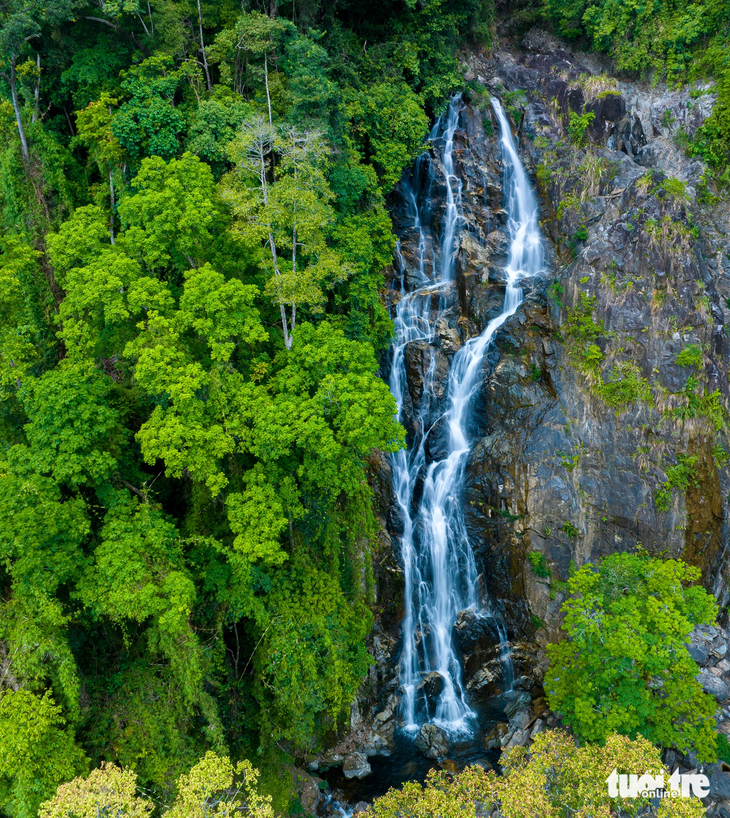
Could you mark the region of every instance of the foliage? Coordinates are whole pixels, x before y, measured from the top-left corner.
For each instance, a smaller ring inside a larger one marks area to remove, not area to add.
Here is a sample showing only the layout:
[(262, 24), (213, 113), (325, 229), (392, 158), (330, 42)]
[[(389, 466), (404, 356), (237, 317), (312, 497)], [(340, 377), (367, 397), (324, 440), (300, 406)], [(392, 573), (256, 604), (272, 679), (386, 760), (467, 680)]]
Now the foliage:
[(571, 111), (569, 114), (569, 133), (571, 141), (577, 146), (582, 145), (585, 139), (586, 131), (595, 118), (594, 112), (587, 112), (580, 114)]
[(718, 759), (727, 763), (730, 764), (730, 742), (724, 733), (718, 733), (717, 739), (718, 751)]
[(611, 376), (611, 380), (603, 380), (597, 387), (597, 393), (610, 407), (619, 408), (638, 401), (650, 402), (652, 398), (651, 390), (648, 381), (642, 377), (639, 369), (634, 365), (626, 363), (615, 366)]
[(680, 366), (686, 366), (698, 368), (702, 365), (703, 356), (702, 351), (697, 345), (690, 345), (680, 352), (675, 359), (675, 363)]
[(87, 778), (78, 777), (58, 788), (54, 797), (43, 803), (39, 811), (39, 818), (67, 818), (72, 815), (76, 818), (96, 818), (101, 815), (129, 816), (129, 818), (148, 818), (155, 806), (150, 799), (137, 795), (137, 775), (131, 770), (123, 770), (113, 764), (103, 763), (99, 768), (92, 771)]
[(128, 797), (132, 771), (151, 798), (170, 802), (176, 779), (202, 757), (216, 781), (232, 770), (253, 781), (242, 760), (256, 753), (266, 770), (280, 741), (291, 753), (309, 752), (341, 725), (371, 660), (363, 645), (372, 623), (372, 551), (378, 539), (366, 464), (373, 450), (392, 451), (404, 444), (392, 397), (376, 371), (394, 329), (381, 296), (395, 241), (385, 199), (425, 144), (429, 123), (462, 82), (457, 45), (489, 42), (495, 13), (492, 0), (434, 0), (428, 4), (367, 2), (272, 4), (265, 13), (231, 2), (60, 2), (12, 0), (0, 11), (4, 95), (0, 103), (0, 307), (4, 318), (0, 336), (0, 649), (3, 665), (0, 812), (29, 817), (61, 782), (104, 760), (111, 764), (63, 795), (94, 811), (92, 794), (117, 775), (119, 798)]
[(710, 393), (706, 392), (700, 384), (698, 376), (692, 375), (687, 380), (681, 394), (682, 401), (673, 410), (669, 410), (669, 414), (677, 419), (684, 419), (703, 418), (714, 426), (715, 430), (719, 431), (723, 428), (727, 414), (722, 399), (721, 391), (717, 389)]
[[(641, 736), (633, 740), (615, 733), (608, 734), (604, 746), (576, 746), (573, 738), (559, 731), (546, 731), (536, 736), (530, 749), (519, 747), (509, 750), (502, 759), (504, 777), (494, 779), (501, 812), (507, 818), (525, 818), (536, 815), (560, 818), (566, 814), (611, 815), (620, 812), (635, 816), (648, 807), (649, 799), (610, 799), (605, 779), (615, 770), (622, 774), (664, 771), (659, 750)], [(703, 809), (700, 799), (665, 799), (658, 805), (657, 816), (701, 816)]]
[(560, 529), (562, 531), (569, 537), (573, 539), (579, 535), (580, 531), (573, 525), (567, 520)]
[(416, 818), (430, 818), (436, 814), (445, 818), (475, 818), (493, 803), (494, 779), (479, 767), (467, 767), (460, 775), (452, 779), (445, 772), (433, 770), (429, 772), (424, 785), (414, 781), (406, 783), (401, 790), (390, 790), (387, 794), (376, 799), (374, 803), (364, 814), (370, 818), (396, 818), (406, 815)]
[[(229, 818), (235, 814), (261, 818), (274, 818), (269, 796), (259, 794), (257, 784), (260, 773), (245, 760), (234, 766), (228, 758), (209, 752), (188, 771), (177, 779), (175, 800), (170, 807), (162, 811), (163, 818)], [(39, 818), (96, 818), (101, 815), (127, 816), (131, 818), (148, 818), (156, 805), (148, 797), (138, 794), (137, 775), (130, 769), (123, 769), (111, 764), (104, 763), (85, 778), (79, 777), (59, 787), (54, 797), (41, 805)]]
[(667, 477), (655, 494), (655, 505), (658, 512), (669, 510), (673, 489), (678, 487), (683, 493), (689, 488), (690, 484), (697, 485), (697, 479), (696, 468), (698, 460), (698, 455), (677, 455), (677, 465), (667, 469), (666, 473)]
[[(269, 797), (260, 795), (257, 790), (258, 771), (245, 760), (234, 766), (228, 757), (221, 757), (209, 751), (188, 773), (178, 778), (175, 800), (171, 808), (162, 814), (167, 818), (229, 818), (235, 815), (247, 815), (253, 818), (274, 818)], [(243, 798), (246, 806), (242, 811), (240, 802)]]
[(660, 561), (641, 554), (614, 554), (604, 558), (598, 566), (585, 565), (571, 576), (568, 585), (573, 597), (564, 602), (566, 640), (549, 647), (550, 666), (546, 674), (545, 687), (550, 706), (557, 711), (584, 741), (603, 742), (614, 731), (633, 738), (642, 735), (655, 744), (691, 751), (704, 760), (714, 760), (717, 751), (714, 724), (715, 703), (696, 682), (697, 665), (684, 646), (695, 624), (714, 622), (716, 603), (700, 586), (690, 584), (699, 578), (699, 571), (677, 560)]
[(531, 565), (534, 573), (537, 577), (545, 578), (550, 576), (550, 571), (545, 556), (540, 552), (536, 551), (532, 551), (527, 553), (527, 558)]
[(353, 132), (363, 152), (368, 155), (378, 172), (383, 192), (390, 192), (398, 181), (402, 171), (423, 149), (423, 135), (427, 128), (427, 122), (419, 99), (405, 83), (398, 85), (389, 82), (377, 84), (365, 89), (350, 102), (347, 112), (353, 123)]
[[(430, 772), (424, 785), (412, 782), (377, 799), (365, 815), (375, 818), (395, 818), (406, 815), (422, 818), (438, 815), (447, 818), (471, 818), (488, 813), (495, 807), (507, 818), (532, 818), (537, 815), (553, 818), (562, 818), (567, 814), (609, 816), (619, 812), (632, 816), (640, 814), (649, 807), (649, 798), (627, 799), (610, 798), (605, 779), (616, 769), (620, 774), (639, 774), (662, 771), (669, 775), (662, 764), (659, 750), (641, 736), (634, 740), (613, 733), (608, 735), (604, 746), (577, 746), (573, 738), (563, 732), (555, 730), (537, 734), (530, 748), (518, 747), (508, 750), (502, 757), (502, 775), (473, 766), (453, 778), (441, 771)], [(705, 811), (699, 799), (662, 799), (656, 811), (659, 818), (699, 818)]]
[(12, 818), (35, 818), (40, 802), (52, 794), (59, 784), (71, 778), (85, 767), (86, 759), (79, 748), (75, 746), (73, 733), (66, 727), (60, 708), (46, 692), (41, 698), (26, 690), (20, 689), (15, 691), (5, 688), (0, 698), (0, 796), (5, 812)]
[[(544, 13), (561, 35), (571, 38), (585, 37), (594, 49), (612, 55), (618, 69), (641, 72), (654, 72), (654, 81), (664, 75), (672, 85), (691, 79), (715, 79), (718, 98), (711, 115), (698, 130), (688, 146), (689, 152), (703, 158), (716, 180), (726, 185), (730, 180), (727, 168), (730, 155), (730, 64), (728, 60), (728, 23), (730, 19), (727, 4), (716, 0), (693, 0), (680, 8), (670, 0), (662, 0), (649, 4), (636, 3), (632, 0), (589, 2), (585, 0), (544, 0)], [(662, 122), (666, 127), (670, 124), (665, 112)]]

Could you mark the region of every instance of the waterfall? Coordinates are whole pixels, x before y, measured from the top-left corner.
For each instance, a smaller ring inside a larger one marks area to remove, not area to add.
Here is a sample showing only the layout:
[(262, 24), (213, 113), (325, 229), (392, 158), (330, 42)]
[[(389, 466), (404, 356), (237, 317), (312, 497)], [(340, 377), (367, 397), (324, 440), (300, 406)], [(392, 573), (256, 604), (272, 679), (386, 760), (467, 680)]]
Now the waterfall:
[[(466, 428), (471, 401), (482, 381), (482, 360), (496, 332), (519, 307), (522, 300), (521, 279), (539, 274), (544, 262), (537, 203), (517, 150), (507, 119), (498, 100), (491, 101), (500, 124), (507, 226), (510, 242), (503, 309), (481, 334), (465, 343), (452, 358), (443, 412), (436, 422), (445, 429), (448, 442), (445, 457), (428, 462), (425, 443), (437, 423), (432, 423), (433, 390), (435, 371), (435, 327), (453, 287), (462, 215), (462, 185), (454, 166), (454, 137), (464, 105), (458, 94), (430, 133), (431, 142), (441, 144), (440, 161), (446, 181), (446, 200), (438, 259), (429, 225), (429, 191), (434, 179), (433, 162), (428, 169), (425, 194), (422, 189), (424, 156), (418, 158), (405, 194), (419, 239), (419, 279), (417, 288), (407, 293), (405, 283), (405, 264), (398, 246), (396, 262), (400, 272), (400, 295), (394, 318), (396, 336), (392, 349), (389, 384), (402, 418), (407, 386), (405, 357), (407, 344), (421, 340), (430, 345), (430, 364), (424, 374), (424, 397), (413, 420), (416, 435), (412, 446), (393, 455), (393, 487), (403, 522), (402, 545), (405, 591), (401, 677), (403, 692), (401, 715), (406, 730), (417, 730), (420, 721), (430, 720), (452, 732), (469, 732), (469, 719), (474, 715), (465, 700), (460, 663), (453, 646), (452, 633), (458, 612), (469, 607), (485, 617), (493, 615), (480, 607), (477, 590), (477, 571), (465, 524), (462, 493), (467, 458), (471, 445)], [(418, 683), (435, 670), (441, 677), (441, 690), (434, 707), (426, 696), (417, 702)], [(512, 673), (504, 625), (497, 619), (506, 688), (511, 687)], [(414, 503), (417, 488), (421, 499)], [(429, 264), (428, 247), (433, 254)]]

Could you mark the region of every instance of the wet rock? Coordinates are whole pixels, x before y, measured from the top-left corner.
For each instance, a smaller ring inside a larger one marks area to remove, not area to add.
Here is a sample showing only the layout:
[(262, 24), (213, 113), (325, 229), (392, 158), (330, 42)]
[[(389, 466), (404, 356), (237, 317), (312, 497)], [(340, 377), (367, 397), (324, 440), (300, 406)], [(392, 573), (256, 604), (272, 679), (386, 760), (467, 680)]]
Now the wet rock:
[(470, 763), (471, 765), (481, 767), (486, 773), (494, 769), (493, 765), (485, 758), (479, 758)]
[(493, 659), (484, 664), (472, 674), (466, 686), (467, 691), (474, 695), (478, 694), (481, 698), (492, 696), (497, 694), (501, 691), (503, 683), (503, 672), (504, 668), (501, 659)]
[(547, 721), (542, 719), (536, 719), (532, 726), (530, 733), (530, 740), (534, 739), (536, 735), (548, 729)]
[(530, 740), (530, 733), (529, 729), (525, 729), (519, 730), (508, 736), (506, 743), (503, 744), (503, 750), (509, 749), (518, 746), (527, 746)]
[(428, 758), (436, 759), (447, 755), (450, 748), (450, 743), (446, 732), (435, 724), (426, 723), (421, 727), (414, 741), (415, 748), (423, 755)]
[(526, 692), (519, 692), (505, 705), (504, 710), (505, 714), (511, 719), (521, 710), (530, 704), (531, 700), (530, 694)]
[(439, 341), (442, 350), (447, 353), (454, 353), (460, 348), (462, 343), (458, 328), (449, 322), (449, 317), (445, 316), (441, 316), (437, 321), (435, 327), (435, 333)]
[(533, 717), (531, 709), (525, 709), (517, 712), (510, 720), (509, 724), (511, 729), (520, 730), (525, 728), (533, 721)]
[(371, 767), (365, 755), (359, 752), (355, 752), (344, 758), (342, 764), (343, 774), (346, 779), (363, 778), (371, 773)]
[(425, 676), (423, 680), (417, 685), (416, 689), (417, 693), (423, 696), (428, 703), (429, 707), (433, 710), (444, 688), (445, 682), (444, 678), (440, 673), (433, 671)]
[(455, 760), (446, 758), (439, 762), (442, 769), (449, 773), (453, 775), (457, 774), (460, 770)]
[(353, 815), (358, 815), (356, 814), (364, 813), (368, 810), (370, 806), (367, 802), (359, 801), (354, 805), (353, 810)]
[(305, 814), (315, 815), (317, 812), (317, 808), (322, 796), (322, 792), (318, 783), (319, 780), (301, 770), (295, 769), (294, 774), (296, 789)]
[(484, 747), (486, 751), (492, 751), (500, 748), (502, 738), (508, 733), (509, 729), (507, 723), (499, 723), (485, 736), (484, 743)]
[(459, 612), (454, 628), (454, 640), (463, 658), (465, 677), (468, 681), (480, 666), (493, 659), (499, 654), (500, 637), (496, 622), (492, 617), (481, 615), (470, 609)]
[(444, 394), (449, 365), (448, 359), (442, 350), (431, 346), (425, 341), (412, 341), (407, 344), (404, 352), (408, 384), (411, 398), (416, 409), (420, 408), (426, 390), (425, 400), (429, 400), (432, 395), (440, 399)]
[(620, 93), (607, 93), (603, 96), (588, 102), (584, 110), (594, 113), (594, 119), (589, 128), (592, 136), (602, 143), (605, 142), (606, 137), (613, 131), (615, 126), (624, 116), (626, 112), (626, 103)]

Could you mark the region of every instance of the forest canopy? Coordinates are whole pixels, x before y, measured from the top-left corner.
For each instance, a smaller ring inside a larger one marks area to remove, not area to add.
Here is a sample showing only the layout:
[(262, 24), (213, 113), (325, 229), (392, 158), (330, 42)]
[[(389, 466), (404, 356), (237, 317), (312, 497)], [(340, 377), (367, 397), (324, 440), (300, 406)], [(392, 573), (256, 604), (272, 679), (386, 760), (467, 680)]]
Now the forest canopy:
[[(190, 791), (205, 761), (225, 781), (242, 771), (313, 751), (340, 728), (371, 661), (364, 644), (373, 622), (372, 553), (379, 546), (367, 468), (372, 451), (394, 452), (405, 443), (392, 396), (377, 373), (393, 327), (380, 295), (396, 243), (387, 204), (402, 173), (423, 150), (429, 124), (464, 82), (458, 49), (491, 45), (496, 11), (490, 0), (1, 0), (0, 16), (0, 434), (0, 812), (13, 818), (33, 818), (52, 797), (78, 799), (107, 774), (134, 801), (134, 782), (173, 805), (176, 780)], [(703, 75), (717, 78), (721, 100), (692, 146), (722, 178), (730, 151), (728, 5), (698, 0), (680, 12), (667, 0), (641, 10), (629, 1), (548, 0), (534, 19), (611, 56), (626, 70), (656, 69), (677, 83)]]
[(32, 818), (59, 785), (111, 761), (135, 772), (141, 785), (162, 798), (208, 752), (262, 760), (310, 751), (340, 726), (370, 661), (364, 642), (372, 624), (372, 550), (378, 544), (366, 464), (372, 450), (393, 451), (404, 444), (392, 396), (376, 372), (393, 328), (379, 297), (395, 243), (386, 201), (405, 167), (420, 153), (432, 117), (462, 81), (455, 49), (464, 39), (485, 40), (492, 19), (485, 1), (243, 3), (226, 0), (11, 0), (0, 4), (1, 51), (0, 156), (0, 388), (2, 396), (0, 487), (0, 811), (15, 818)]

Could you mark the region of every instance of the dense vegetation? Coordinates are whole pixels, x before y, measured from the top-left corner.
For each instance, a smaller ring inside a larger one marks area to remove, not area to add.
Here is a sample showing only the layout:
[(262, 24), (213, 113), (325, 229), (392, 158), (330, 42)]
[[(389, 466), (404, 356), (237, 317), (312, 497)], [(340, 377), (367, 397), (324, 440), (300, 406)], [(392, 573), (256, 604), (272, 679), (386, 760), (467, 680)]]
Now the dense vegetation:
[[(377, 355), (389, 342), (392, 325), (378, 297), (395, 243), (385, 202), (404, 168), (419, 151), (430, 118), (460, 81), (456, 42), (486, 36), (490, 21), (481, 1), (299, 2), (240, 5), (232, 0), (9, 0), (0, 4), (4, 97), (0, 110), (0, 304), (0, 386), (2, 390), (0, 495), (0, 812), (30, 818), (59, 785), (107, 760), (134, 770), (140, 783), (169, 804), (175, 780), (209, 751), (256, 759), (266, 774), (290, 754), (306, 753), (338, 727), (370, 662), (364, 643), (372, 621), (370, 558), (375, 532), (365, 465), (371, 449), (393, 450), (403, 442), (388, 387), (376, 377)], [(265, 786), (286, 796), (282, 780)]]
[[(375, 370), (392, 328), (379, 296), (395, 244), (386, 202), (401, 174), (421, 149), (429, 121), (463, 80), (456, 54), (460, 43), (488, 43), (495, 13), (492, 0), (243, 0), (1, 0), (2, 98), (0, 105), (0, 431), (0, 813), (29, 818), (65, 783), (43, 814), (96, 814), (108, 778), (132, 814), (149, 815), (151, 804), (135, 795), (138, 782), (173, 815), (193, 815), (210, 793), (226, 791), (237, 776), (255, 813), (267, 816), (272, 808), (257, 791), (287, 795), (286, 781), (267, 781), (291, 756), (305, 755), (338, 729), (370, 661), (364, 644), (372, 621), (371, 554), (377, 540), (365, 465), (373, 448), (391, 451), (404, 443), (391, 396)], [(721, 100), (692, 145), (722, 179), (730, 152), (729, 4), (688, 4), (546, 0), (540, 20), (615, 56), (621, 69), (665, 71), (673, 82), (714, 75)], [(617, 724), (586, 736), (605, 740), (614, 729), (676, 741), (647, 718), (640, 726)], [(690, 622), (708, 616), (689, 601), (677, 611)], [(247, 758), (263, 770), (258, 784)]]
[(650, 742), (643, 738), (632, 740), (614, 733), (608, 735), (604, 745), (578, 747), (573, 739), (562, 731), (547, 731), (537, 735), (530, 749), (518, 747), (506, 751), (501, 758), (502, 776), (490, 770), (486, 775), (480, 767), (470, 767), (453, 779), (440, 771), (431, 771), (425, 786), (412, 782), (378, 799), (368, 814), (372, 818), (400, 818), (405, 815), (414, 818), (473, 818), (496, 813), (507, 818), (566, 818), (574, 815), (599, 816), (656, 814), (660, 818), (700, 818), (705, 810), (699, 799), (668, 798), (660, 802), (655, 813), (650, 813), (650, 798), (624, 799), (610, 798), (605, 781), (612, 771), (663, 770), (660, 754)]
[[(714, 81), (718, 98), (712, 114), (687, 146), (688, 150), (704, 159), (711, 174), (724, 185), (730, 184), (730, 4), (725, 0), (692, 0), (686, 3), (664, 0), (647, 3), (625, 0), (544, 0), (544, 6), (536, 12), (531, 4), (522, 14), (528, 22), (548, 21), (561, 36), (577, 41), (589, 49), (608, 54), (612, 57), (618, 70), (649, 75), (655, 81), (664, 79), (674, 86), (691, 80)], [(708, 93), (706, 86), (697, 93)]]
[(717, 603), (701, 586), (689, 584), (699, 579), (700, 571), (677, 560), (652, 559), (645, 553), (615, 554), (603, 559), (598, 567), (588, 564), (574, 573), (568, 584), (572, 596), (563, 605), (566, 640), (547, 646), (551, 664), (544, 680), (550, 706), (562, 714), (565, 722), (585, 741), (602, 744), (614, 731), (632, 737), (642, 735), (655, 744), (695, 753), (701, 760), (716, 761), (717, 749), (714, 699), (703, 691), (697, 679), (697, 665), (686, 649), (686, 642), (695, 625), (715, 623)]

